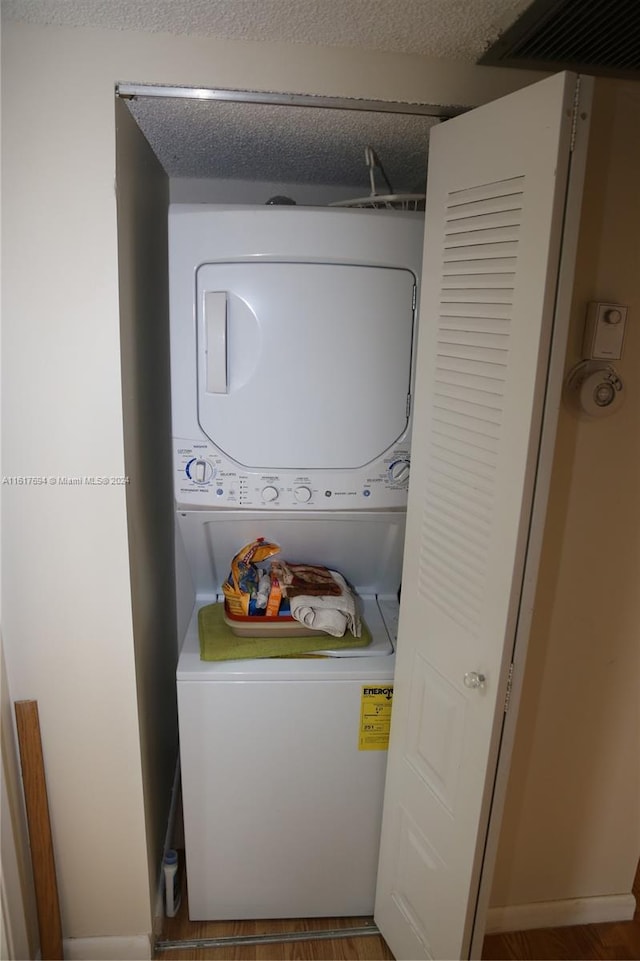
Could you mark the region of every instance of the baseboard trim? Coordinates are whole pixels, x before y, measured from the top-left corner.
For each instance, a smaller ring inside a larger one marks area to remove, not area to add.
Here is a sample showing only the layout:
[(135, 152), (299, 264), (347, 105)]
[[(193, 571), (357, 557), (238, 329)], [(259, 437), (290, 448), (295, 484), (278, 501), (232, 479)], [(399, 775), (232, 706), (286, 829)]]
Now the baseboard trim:
[(632, 894), (572, 899), (490, 908), (487, 914), (486, 929), (485, 933), (490, 934), (550, 927), (562, 927), (582, 924), (601, 923), (631, 920), (636, 909), (636, 900)]
[(152, 957), (151, 942), (149, 937), (145, 935), (126, 937), (122, 936), (114, 937), (74, 938), (64, 939), (64, 956), (67, 961), (149, 961)]

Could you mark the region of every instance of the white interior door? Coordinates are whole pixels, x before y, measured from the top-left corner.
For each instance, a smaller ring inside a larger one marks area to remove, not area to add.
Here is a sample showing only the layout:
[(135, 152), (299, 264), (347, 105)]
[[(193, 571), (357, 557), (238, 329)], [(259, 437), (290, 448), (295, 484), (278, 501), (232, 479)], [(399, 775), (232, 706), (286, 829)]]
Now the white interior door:
[(393, 719), (389, 755), (375, 919), (397, 959), (468, 958), (501, 729), (508, 671), (513, 649), (531, 509), (552, 329), (567, 182), (576, 76), (563, 73), (448, 122), (431, 133), (414, 426)]

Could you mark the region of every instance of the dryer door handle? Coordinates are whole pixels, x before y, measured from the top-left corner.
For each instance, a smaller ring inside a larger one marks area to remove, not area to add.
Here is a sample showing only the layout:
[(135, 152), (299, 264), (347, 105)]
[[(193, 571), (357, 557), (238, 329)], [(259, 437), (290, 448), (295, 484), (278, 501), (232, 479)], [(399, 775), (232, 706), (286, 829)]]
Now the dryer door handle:
[(206, 381), (206, 392), (211, 393), (228, 393), (227, 358), (227, 292), (205, 291), (204, 298), (205, 355)]

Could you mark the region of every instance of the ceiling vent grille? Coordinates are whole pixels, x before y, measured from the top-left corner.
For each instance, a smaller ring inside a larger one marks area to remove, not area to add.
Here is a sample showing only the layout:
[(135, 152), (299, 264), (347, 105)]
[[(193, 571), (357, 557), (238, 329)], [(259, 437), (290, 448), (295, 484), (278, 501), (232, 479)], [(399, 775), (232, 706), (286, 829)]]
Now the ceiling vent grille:
[(526, 10), (479, 59), (480, 64), (545, 70), (578, 69), (592, 73), (637, 79), (640, 66), (640, 0), (535, 0)]

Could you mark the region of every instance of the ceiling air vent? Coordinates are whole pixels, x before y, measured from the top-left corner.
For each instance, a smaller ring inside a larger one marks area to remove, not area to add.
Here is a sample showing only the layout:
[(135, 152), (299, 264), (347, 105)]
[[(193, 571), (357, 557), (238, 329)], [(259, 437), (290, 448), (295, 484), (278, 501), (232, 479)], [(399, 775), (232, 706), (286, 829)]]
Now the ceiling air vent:
[(640, 0), (535, 0), (519, 18), (489, 48), (479, 60), (479, 64), (554, 71), (565, 69), (578, 69), (588, 73), (638, 79), (640, 64)]

